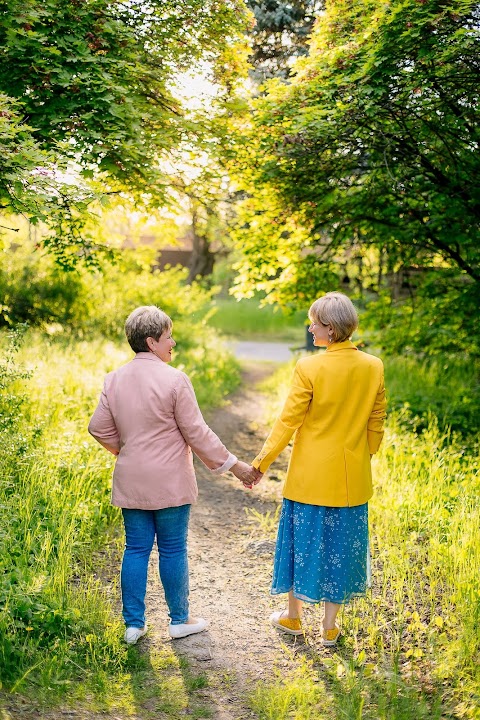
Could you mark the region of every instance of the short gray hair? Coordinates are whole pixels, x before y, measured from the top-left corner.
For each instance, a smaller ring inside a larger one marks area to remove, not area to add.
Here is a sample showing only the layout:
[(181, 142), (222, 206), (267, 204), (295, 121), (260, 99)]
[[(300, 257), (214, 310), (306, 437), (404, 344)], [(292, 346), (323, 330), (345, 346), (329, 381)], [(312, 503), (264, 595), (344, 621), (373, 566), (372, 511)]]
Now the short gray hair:
[(156, 340), (166, 331), (170, 331), (173, 325), (172, 321), (168, 315), (157, 307), (153, 305), (149, 306), (141, 306), (135, 309), (128, 317), (125, 323), (125, 331), (127, 339), (131, 347), (134, 352), (150, 352), (146, 340), (149, 336)]
[(329, 292), (314, 302), (309, 309), (309, 317), (311, 321), (331, 326), (333, 331), (332, 342), (342, 342), (346, 340), (351, 336), (358, 326), (358, 314), (352, 302), (347, 296), (340, 292)]

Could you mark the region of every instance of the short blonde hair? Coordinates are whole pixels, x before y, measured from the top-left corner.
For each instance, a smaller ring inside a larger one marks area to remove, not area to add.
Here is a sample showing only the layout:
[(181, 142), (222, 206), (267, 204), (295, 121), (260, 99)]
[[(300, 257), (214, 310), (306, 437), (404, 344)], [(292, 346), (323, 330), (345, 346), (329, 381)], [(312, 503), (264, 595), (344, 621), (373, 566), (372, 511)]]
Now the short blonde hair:
[(340, 292), (329, 292), (322, 297), (316, 300), (311, 306), (308, 314), (311, 321), (325, 325), (330, 325), (332, 329), (332, 342), (342, 342), (351, 336), (358, 326), (358, 317), (357, 312), (352, 302), (347, 296)]
[(173, 325), (172, 321), (168, 315), (157, 307), (153, 306), (141, 306), (136, 308), (128, 317), (125, 323), (125, 331), (127, 339), (131, 347), (134, 352), (150, 352), (146, 340), (149, 336), (156, 340), (166, 331), (170, 331)]

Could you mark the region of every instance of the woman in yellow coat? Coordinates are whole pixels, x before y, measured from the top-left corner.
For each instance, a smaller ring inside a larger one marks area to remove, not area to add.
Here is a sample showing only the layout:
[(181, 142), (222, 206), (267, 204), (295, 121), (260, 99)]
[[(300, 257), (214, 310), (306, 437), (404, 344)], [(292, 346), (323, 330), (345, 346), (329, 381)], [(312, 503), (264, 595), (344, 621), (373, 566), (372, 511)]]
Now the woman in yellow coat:
[(326, 346), (326, 352), (300, 359), (295, 368), (292, 384), (285, 404), (253, 466), (263, 474), (296, 433), (283, 493), (284, 497), (275, 553), (272, 594), (288, 593), (288, 609), (272, 614), (271, 623), (282, 631), (296, 635), (302, 633), (301, 617), (303, 601), (325, 604), (323, 623), (323, 645), (335, 645), (340, 632), (335, 622), (340, 607), (354, 596), (363, 595), (367, 589), (369, 569), (368, 540), (368, 501), (372, 494), (371, 456), (377, 451), (382, 439), (385, 414), (385, 395), (383, 365), (380, 359), (357, 350), (349, 339), (359, 323), (357, 313), (348, 296), (332, 291), (314, 302), (309, 311), (310, 327), (316, 347)]

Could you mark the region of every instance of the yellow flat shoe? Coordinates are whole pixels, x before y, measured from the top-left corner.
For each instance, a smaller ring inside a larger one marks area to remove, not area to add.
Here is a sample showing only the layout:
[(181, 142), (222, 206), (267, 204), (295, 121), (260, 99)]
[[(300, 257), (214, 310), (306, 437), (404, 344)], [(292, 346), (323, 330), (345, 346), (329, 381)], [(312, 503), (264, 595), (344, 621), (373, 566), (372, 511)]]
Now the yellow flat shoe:
[(302, 635), (304, 631), (303, 631), (300, 619), (291, 619), (287, 617), (282, 617), (284, 611), (277, 611), (272, 614), (270, 618), (271, 624), (276, 628), (288, 634), (295, 635)]
[(327, 647), (335, 645), (340, 635), (340, 630), (337, 625), (335, 628), (329, 630), (323, 629), (322, 636), (322, 644)]

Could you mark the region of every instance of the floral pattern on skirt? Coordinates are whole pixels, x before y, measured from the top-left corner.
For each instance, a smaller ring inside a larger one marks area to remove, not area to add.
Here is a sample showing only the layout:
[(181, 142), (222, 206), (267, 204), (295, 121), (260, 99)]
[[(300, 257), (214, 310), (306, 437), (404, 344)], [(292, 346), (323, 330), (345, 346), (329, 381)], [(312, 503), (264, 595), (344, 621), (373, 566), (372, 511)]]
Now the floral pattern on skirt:
[(272, 595), (293, 591), (296, 598), (313, 603), (327, 601), (340, 604), (347, 603), (352, 597), (365, 594), (370, 584), (370, 565), (368, 535), (368, 503), (353, 507), (331, 507), (317, 506), (284, 499), (278, 531), (274, 563), (272, 589)]

